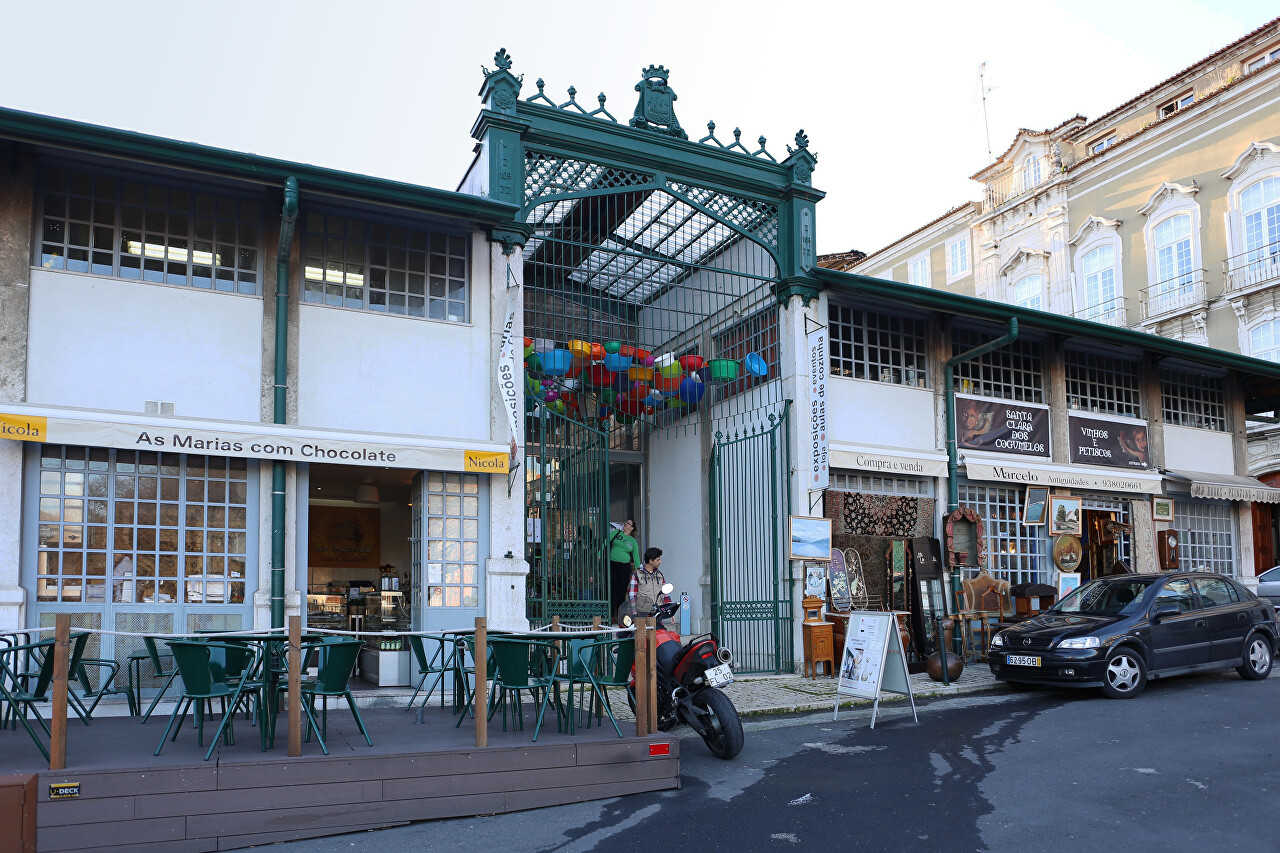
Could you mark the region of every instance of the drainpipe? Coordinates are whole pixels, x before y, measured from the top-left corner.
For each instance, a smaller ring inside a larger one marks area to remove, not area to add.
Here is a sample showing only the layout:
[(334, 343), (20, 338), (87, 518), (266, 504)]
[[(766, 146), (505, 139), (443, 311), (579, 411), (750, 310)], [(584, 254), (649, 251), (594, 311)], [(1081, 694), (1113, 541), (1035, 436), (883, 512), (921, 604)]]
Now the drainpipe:
[[(1003, 336), (947, 360), (944, 365), (948, 468), (948, 514), (958, 509), (958, 463), (955, 408), (954, 369), (956, 365), (971, 360), (1015, 341), (1019, 333), (1017, 317), (1010, 317), (1008, 321), (1008, 332)], [(944, 683), (948, 685), (946, 652), (941, 640), (941, 624), (938, 628), (938, 647)], [(943, 595), (943, 616), (945, 617), (949, 608), (947, 597)], [(958, 587), (953, 576), (952, 581), (953, 596)]]
[[(299, 189), (297, 179), (291, 175), (285, 182), (281, 225), (277, 253), (275, 322), (274, 390), (274, 424), (286, 423), (287, 357), (287, 331), (289, 259), (298, 210)], [(285, 498), (285, 462), (278, 460), (272, 462), (272, 507), (271, 628), (284, 628), (285, 538), (286, 503)]]

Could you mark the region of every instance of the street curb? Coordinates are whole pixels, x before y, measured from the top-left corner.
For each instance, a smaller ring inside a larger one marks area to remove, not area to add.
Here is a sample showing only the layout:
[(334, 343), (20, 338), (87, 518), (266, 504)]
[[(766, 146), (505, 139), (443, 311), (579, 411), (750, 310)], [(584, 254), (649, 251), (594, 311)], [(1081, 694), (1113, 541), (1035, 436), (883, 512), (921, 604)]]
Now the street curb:
[[(833, 710), (835, 706), (834, 696), (824, 701), (739, 709), (739, 716), (744, 718), (783, 714)], [(912, 693), (916, 699), (959, 696), (996, 690), (1002, 687), (1001, 682), (992, 682), (953, 687), (946, 687), (939, 685), (939, 689)], [(874, 704), (874, 700), (841, 698), (839, 708), (869, 707)], [(881, 699), (882, 704), (907, 700), (906, 696), (899, 694), (885, 694)]]

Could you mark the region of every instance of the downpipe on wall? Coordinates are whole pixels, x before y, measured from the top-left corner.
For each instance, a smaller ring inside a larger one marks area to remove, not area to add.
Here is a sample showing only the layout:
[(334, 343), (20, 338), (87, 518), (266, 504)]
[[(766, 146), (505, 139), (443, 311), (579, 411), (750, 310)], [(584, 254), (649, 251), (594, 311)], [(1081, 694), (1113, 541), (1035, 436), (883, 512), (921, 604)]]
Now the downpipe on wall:
[[(285, 182), (281, 225), (277, 253), (275, 321), (274, 394), (274, 424), (286, 423), (287, 381), (287, 326), (289, 271), (289, 260), (298, 212), (299, 192), (297, 179), (291, 175)], [(272, 464), (272, 499), (271, 628), (283, 628), (285, 620), (285, 530), (286, 508), (285, 495), (286, 479), (285, 462), (276, 459)]]

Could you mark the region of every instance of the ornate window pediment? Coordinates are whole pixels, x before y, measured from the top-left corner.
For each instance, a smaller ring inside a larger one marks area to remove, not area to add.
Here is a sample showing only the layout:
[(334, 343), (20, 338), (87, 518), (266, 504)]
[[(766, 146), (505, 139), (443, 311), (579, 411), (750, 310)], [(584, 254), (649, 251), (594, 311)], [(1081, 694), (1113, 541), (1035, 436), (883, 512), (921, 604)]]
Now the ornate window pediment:
[(1117, 236), (1119, 227), (1123, 221), (1116, 219), (1108, 219), (1091, 214), (1069, 241), (1071, 245), (1080, 246), (1100, 237), (1110, 237)]
[(1267, 142), (1254, 141), (1248, 148), (1237, 157), (1231, 167), (1221, 173), (1222, 178), (1233, 181), (1243, 175), (1272, 168), (1280, 168), (1280, 146)]
[(1175, 182), (1165, 182), (1158, 188), (1144, 205), (1139, 209), (1139, 213), (1150, 216), (1160, 211), (1163, 207), (1171, 202), (1181, 202), (1192, 201), (1199, 188), (1197, 182), (1193, 180), (1188, 184), (1182, 184)]
[(1021, 245), (999, 270), (999, 275), (1008, 280), (1012, 280), (1021, 277), (1023, 273), (1043, 271), (1047, 267), (1048, 253), (1044, 251), (1030, 249)]

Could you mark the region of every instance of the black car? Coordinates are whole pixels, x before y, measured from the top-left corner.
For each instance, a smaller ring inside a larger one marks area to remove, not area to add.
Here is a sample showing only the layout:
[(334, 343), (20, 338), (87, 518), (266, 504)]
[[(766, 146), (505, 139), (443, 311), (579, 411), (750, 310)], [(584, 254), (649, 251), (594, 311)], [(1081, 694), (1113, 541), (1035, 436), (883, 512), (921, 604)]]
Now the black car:
[(1206, 572), (1151, 573), (1107, 576), (1084, 584), (1040, 615), (1002, 630), (993, 639), (988, 662), (997, 680), (1101, 688), (1109, 698), (1131, 698), (1142, 691), (1148, 679), (1234, 667), (1245, 679), (1264, 679), (1270, 674), (1277, 641), (1276, 613), (1270, 602), (1262, 600), (1230, 578)]

